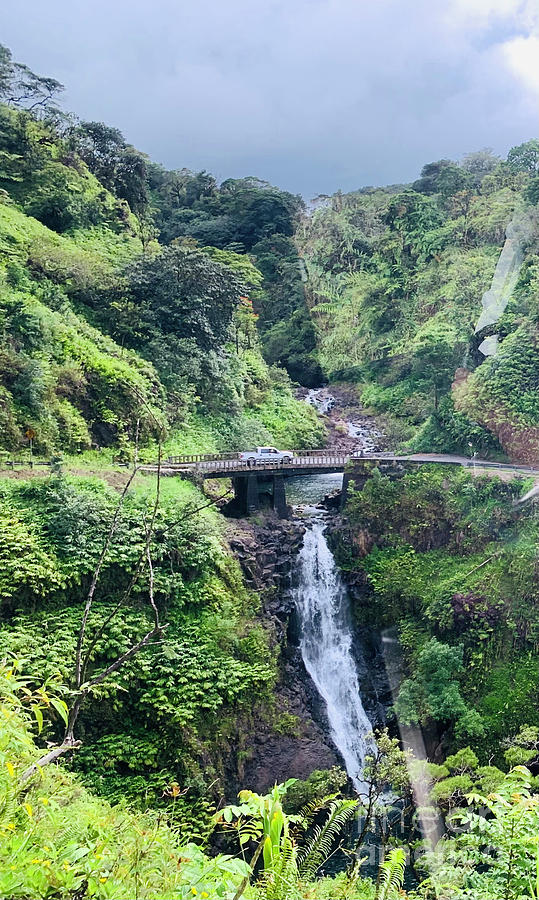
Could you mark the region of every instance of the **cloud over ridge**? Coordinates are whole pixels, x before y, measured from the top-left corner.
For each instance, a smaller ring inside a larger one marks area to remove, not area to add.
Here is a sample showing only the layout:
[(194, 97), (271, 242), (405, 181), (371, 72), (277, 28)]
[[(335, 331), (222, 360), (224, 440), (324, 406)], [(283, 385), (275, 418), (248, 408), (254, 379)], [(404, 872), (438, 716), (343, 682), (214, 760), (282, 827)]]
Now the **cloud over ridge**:
[(143, 0), (95, 0), (91, 7), (66, 0), (53, 0), (46, 6), (32, 0), (32, 30), (20, 4), (1, 11), (2, 41), (12, 47), (15, 56), (37, 70), (55, 75), (67, 84), (67, 104), (85, 119), (101, 119), (122, 129), (130, 141), (169, 167), (209, 168), (222, 178), (252, 173), (307, 196), (370, 184), (411, 180), (425, 161), (490, 146), (500, 153), (536, 132), (539, 46), (537, 3), (530, 0), (408, 0), (286, 0), (199, 0), (197, 5), (181, 0), (155, 0), (151, 7)]

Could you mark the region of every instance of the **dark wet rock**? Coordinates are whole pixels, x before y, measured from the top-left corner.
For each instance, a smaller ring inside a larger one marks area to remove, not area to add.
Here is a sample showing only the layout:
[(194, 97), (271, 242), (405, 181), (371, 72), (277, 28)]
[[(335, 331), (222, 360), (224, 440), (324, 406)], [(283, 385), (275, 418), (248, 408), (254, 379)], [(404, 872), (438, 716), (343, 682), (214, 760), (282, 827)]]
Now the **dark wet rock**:
[(325, 509), (333, 511), (340, 509), (342, 492), (340, 489), (332, 492), (326, 495), (322, 501), (322, 505)]
[(315, 769), (328, 769), (335, 765), (342, 765), (342, 760), (331, 740), (328, 721), (324, 705), (304, 667), (299, 648), (289, 645), (283, 652), (280, 682), (277, 687), (275, 721), (279, 729), (279, 719), (284, 715), (287, 726), (283, 733), (276, 733), (275, 729), (261, 728), (253, 738), (250, 757), (243, 765), (243, 782), (259, 792), (265, 792), (275, 784), (292, 777), (306, 779)]
[[(282, 520), (270, 514), (259, 523), (253, 519), (229, 521), (228, 536), (229, 546), (239, 562), (248, 585), (261, 594), (263, 615), (285, 621), (292, 610), (292, 598), (290, 590), (292, 568), (302, 543), (305, 528), (299, 520)], [(283, 637), (281, 627), (277, 639)]]
[(379, 631), (368, 626), (359, 626), (355, 632), (355, 653), (358, 670), (362, 702), (374, 729), (382, 728), (387, 724), (388, 716), (388, 711), (393, 701), (387, 673), (382, 641)]
[(275, 706), (268, 720), (259, 720), (247, 738), (247, 746), (230, 748), (236, 763), (228, 767), (228, 784), (231, 797), (239, 789), (247, 786), (256, 791), (263, 792), (289, 777), (306, 778), (315, 770), (343, 764), (332, 742), (324, 703), (305, 669), (299, 648), (299, 624), (294, 609), (292, 583), (296, 558), (302, 545), (305, 526), (299, 517), (288, 521), (279, 520), (270, 514), (261, 522), (252, 519), (228, 521), (228, 540), (230, 548), (238, 560), (248, 584), (260, 593), (262, 604), (262, 619), (273, 634), (273, 640), (281, 646), (279, 679), (275, 691)]
[[(228, 767), (228, 790), (231, 797), (244, 786), (262, 793), (290, 777), (305, 779), (315, 770), (344, 764), (332, 741), (325, 705), (305, 668), (299, 647), (300, 639), (299, 621), (295, 611), (293, 587), (297, 556), (302, 545), (305, 526), (297, 509), (295, 518), (282, 521), (270, 513), (263, 519), (229, 520), (227, 527), (229, 545), (240, 564), (248, 585), (260, 593), (262, 603), (261, 616), (274, 642), (281, 647), (279, 679), (275, 691), (275, 707), (267, 718), (245, 724), (240, 746), (231, 748), (231, 761)], [(391, 700), (379, 635), (369, 627), (360, 625), (356, 630), (354, 651), (358, 667), (363, 704), (374, 727), (383, 727)], [(337, 534), (342, 524), (340, 517), (327, 513), (330, 530)], [(321, 507), (332, 508), (338, 500), (338, 492)], [(350, 585), (351, 593), (365, 589), (365, 584)]]

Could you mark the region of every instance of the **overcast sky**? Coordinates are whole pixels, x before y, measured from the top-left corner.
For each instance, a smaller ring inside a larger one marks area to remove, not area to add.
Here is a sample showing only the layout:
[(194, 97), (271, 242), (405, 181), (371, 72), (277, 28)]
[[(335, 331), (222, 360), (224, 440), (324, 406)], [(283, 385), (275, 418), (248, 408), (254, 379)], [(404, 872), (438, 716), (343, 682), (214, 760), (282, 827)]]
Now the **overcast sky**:
[(416, 177), (423, 163), (442, 157), (458, 158), (468, 151), (490, 146), (498, 153), (537, 134), (539, 82), (538, 0), (90, 0), (1, 0), (0, 41), (10, 47), (15, 57), (40, 73), (54, 76), (66, 85), (64, 105), (85, 119), (101, 120), (120, 128), (130, 142), (169, 168), (208, 169), (221, 179), (253, 174), (308, 198), (340, 189), (349, 190), (365, 185), (408, 181)]

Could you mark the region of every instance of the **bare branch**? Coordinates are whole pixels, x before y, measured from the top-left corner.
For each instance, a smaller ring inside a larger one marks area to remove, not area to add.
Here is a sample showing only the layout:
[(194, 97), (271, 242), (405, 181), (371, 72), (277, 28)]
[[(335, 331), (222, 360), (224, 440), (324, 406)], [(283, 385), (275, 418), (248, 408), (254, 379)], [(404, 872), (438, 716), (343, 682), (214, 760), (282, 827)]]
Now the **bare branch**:
[(250, 874), (244, 876), (234, 896), (233, 900), (240, 900), (240, 899), (246, 888), (255, 869), (256, 864), (263, 849), (266, 837), (263, 835), (257, 846), (256, 850), (250, 863)]
[(96, 588), (103, 564), (117, 526), (119, 517), (125, 498), (138, 469), (135, 467), (124, 487), (118, 502), (111, 525), (108, 532), (96, 567), (93, 574), (85, 605), (77, 642), (75, 666), (75, 683), (77, 688), (80, 688), (82, 677), (82, 648), (88, 619), (92, 606)]
[(103, 634), (106, 628), (115, 617), (118, 612), (128, 601), (137, 582), (142, 569), (143, 562), (145, 557), (145, 546), (141, 551), (139, 555), (134, 573), (126, 590), (114, 608), (99, 627), (95, 633), (85, 654), (82, 666), (81, 683), (85, 680), (87, 670), (91, 657), (91, 655), (98, 641)]
[(127, 651), (119, 657), (103, 671), (88, 681), (83, 688), (83, 696), (86, 696), (91, 688), (98, 684), (102, 683), (107, 677), (119, 668), (130, 658), (143, 647), (148, 644), (151, 639), (164, 631), (168, 627), (166, 624), (154, 627), (148, 632), (135, 644)]
[[(92, 652), (107, 627), (122, 607), (127, 603), (138, 580), (142, 567), (142, 565), (145, 555), (147, 559), (147, 547), (145, 545), (138, 558), (135, 571), (125, 592), (114, 608), (95, 633), (85, 654), (82, 668), (81, 683), (84, 681)], [(217, 503), (232, 493), (232, 488), (220, 497), (211, 500), (207, 503), (190, 510), (182, 516), (177, 519), (161, 531), (161, 534), (165, 534), (177, 525), (190, 518), (207, 508)], [(148, 538), (148, 533), (146, 529), (146, 535)]]
[[(161, 468), (162, 447), (160, 442), (159, 447), (156, 492), (149, 528), (145, 526), (146, 537), (145, 546), (139, 557), (136, 571), (126, 592), (120, 601), (93, 638), (89, 649), (82, 661), (82, 647), (86, 626), (92, 605), (96, 587), (105, 556), (115, 530), (121, 508), (130, 485), (138, 469), (135, 467), (123, 490), (92, 580), (78, 637), (76, 660), (76, 686), (79, 692), (70, 711), (66, 732), (65, 741), (73, 741), (75, 725), (83, 702), (93, 686), (102, 682), (155, 637), (161, 634), (166, 626), (161, 625), (153, 594), (153, 569), (150, 556), (150, 547), (160, 500)], [(91, 653), (99, 637), (106, 626), (116, 614), (130, 594), (139, 576), (145, 557), (150, 563), (150, 599), (155, 619), (154, 627), (126, 652), (122, 654), (104, 670), (82, 685), (82, 677), (85, 676)]]
[(165, 534), (179, 524), (191, 517), (197, 514), (205, 509), (218, 503), (233, 493), (233, 487), (219, 497), (210, 500), (209, 502), (198, 507), (190, 510), (182, 516), (163, 529), (161, 533)]
[[(80, 687), (85, 677), (91, 654), (97, 642), (104, 632), (105, 629), (114, 618), (119, 610), (128, 601), (142, 571), (144, 560), (148, 558), (151, 541), (153, 535), (155, 522), (160, 500), (161, 468), (161, 457), (162, 453), (161, 444), (159, 444), (157, 476), (156, 495), (149, 529), (145, 526), (146, 539), (144, 547), (139, 555), (134, 573), (126, 590), (116, 606), (98, 629), (91, 642), (89, 647), (84, 656), (80, 672), (80, 678), (76, 687)], [(158, 618), (155, 623), (158, 624)]]
[(480, 569), (495, 558), (499, 556), (502, 552), (502, 550), (498, 550), (493, 554), (481, 563), (465, 574), (462, 578), (467, 578), (476, 571)]
[(152, 638), (162, 634), (168, 625), (161, 625), (158, 627), (154, 627), (148, 632), (138, 641), (104, 670), (96, 675), (82, 686), (69, 712), (68, 723), (64, 740), (64, 744), (69, 744), (74, 745), (74, 730), (82, 704), (94, 686), (103, 682), (111, 674), (118, 669), (129, 659), (145, 646), (152, 641), (151, 645), (161, 643), (161, 641), (153, 641)]
[(140, 417), (138, 417), (136, 424), (135, 442), (134, 457), (134, 466), (136, 469), (138, 465), (139, 447), (140, 423)]
[(22, 774), (19, 783), (23, 784), (27, 781), (38, 771), (57, 759), (66, 752), (76, 749), (81, 745), (82, 741), (71, 741), (64, 742), (61, 746), (54, 748), (26, 769)]
[(154, 573), (148, 537), (148, 531), (146, 527), (146, 521), (145, 526), (147, 535), (146, 554), (149, 571), (149, 598), (150, 604), (154, 613), (155, 627), (160, 628), (159, 614), (154, 597)]

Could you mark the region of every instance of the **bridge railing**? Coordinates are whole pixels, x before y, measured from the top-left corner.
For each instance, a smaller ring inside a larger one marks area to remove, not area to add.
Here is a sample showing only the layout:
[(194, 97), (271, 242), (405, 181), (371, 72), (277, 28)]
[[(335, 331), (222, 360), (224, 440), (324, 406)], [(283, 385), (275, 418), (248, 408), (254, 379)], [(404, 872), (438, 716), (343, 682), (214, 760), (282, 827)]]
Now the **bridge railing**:
[(230, 453), (210, 454), (174, 455), (167, 458), (164, 463), (173, 465), (188, 464), (206, 461), (235, 460), (239, 459), (239, 452), (228, 452)]
[(300, 468), (304, 467), (313, 468), (332, 466), (344, 466), (349, 460), (349, 454), (341, 453), (333, 453), (326, 451), (315, 454), (294, 456), (290, 463), (268, 459), (269, 460), (258, 460), (252, 464), (236, 458), (230, 459), (213, 458), (199, 461), (193, 464), (195, 469), (202, 472), (213, 471), (259, 471), (269, 470), (273, 471), (281, 469)]
[(342, 452), (312, 451), (295, 456), (292, 462), (292, 466), (315, 465), (323, 466), (332, 465), (344, 465), (350, 458), (350, 454)]
[[(201, 471), (236, 471), (248, 468), (247, 463), (238, 459), (237, 456), (230, 459), (211, 458), (210, 460), (204, 460), (195, 467)], [(263, 466), (261, 465), (255, 468), (263, 468)]]
[(325, 451), (313, 451), (294, 456), (290, 464), (275, 460), (258, 460), (250, 464), (244, 460), (240, 460), (237, 453), (213, 455), (209, 454), (183, 455), (170, 456), (164, 461), (164, 465), (185, 466), (203, 471), (210, 469), (219, 470), (239, 470), (248, 469), (259, 470), (304, 466), (312, 466), (345, 465), (350, 458), (350, 454)]
[(351, 453), (345, 450), (307, 450), (294, 455), (290, 463), (269, 459), (256, 461), (250, 464), (245, 460), (240, 460), (238, 451), (218, 454), (188, 454), (169, 456), (163, 465), (186, 466), (193, 471), (208, 475), (212, 472), (258, 472), (266, 470), (336, 467), (343, 467), (350, 463), (367, 461), (391, 463), (408, 462), (420, 465), (429, 462), (464, 466), (469, 468), (477, 466), (539, 474), (539, 468), (526, 464), (507, 463), (439, 454), (413, 454), (399, 456), (390, 452)]
[[(173, 455), (168, 457), (165, 462), (173, 465), (186, 464), (209, 461), (224, 461), (235, 460), (239, 461), (239, 451), (234, 452), (207, 454), (193, 454)], [(296, 459), (325, 457), (329, 455), (332, 457), (348, 457), (351, 455), (343, 451), (331, 451), (327, 450), (303, 450), (300, 454), (294, 453), (294, 458)], [(275, 461), (268, 460), (270, 465), (275, 465)]]

